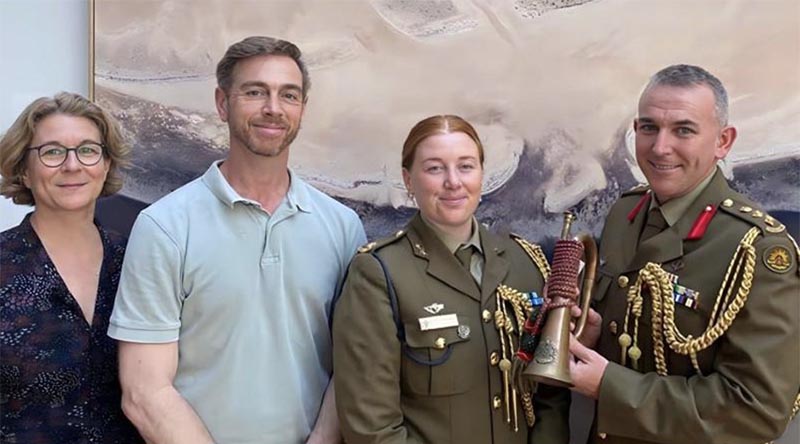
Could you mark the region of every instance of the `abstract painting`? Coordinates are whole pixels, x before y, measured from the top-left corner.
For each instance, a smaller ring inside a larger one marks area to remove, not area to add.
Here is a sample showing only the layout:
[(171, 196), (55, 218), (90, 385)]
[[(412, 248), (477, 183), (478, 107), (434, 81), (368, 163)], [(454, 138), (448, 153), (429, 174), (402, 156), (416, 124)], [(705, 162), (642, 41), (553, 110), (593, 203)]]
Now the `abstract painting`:
[(227, 128), (216, 115), (213, 102), (215, 65), (229, 45), (249, 35), (269, 35), (294, 41), (303, 51), (310, 69), (312, 88), (300, 135), (291, 147), (290, 167), (310, 183), (355, 209), (362, 216), (370, 238), (380, 237), (402, 226), (415, 209), (402, 186), (400, 160), (401, 144), (414, 123), (431, 114), (460, 114), (475, 125), (486, 147), (485, 181), (478, 219), (500, 230), (510, 230), (548, 245), (559, 232), (564, 209), (578, 212), (578, 229), (598, 234), (606, 211), (620, 193), (644, 180), (633, 157), (631, 125), (640, 91), (652, 73), (672, 63), (700, 64), (723, 80), (731, 95), (731, 122), (739, 129), (739, 138), (722, 168), (738, 189), (761, 203), (796, 232), (800, 205), (800, 7), (795, 0), (742, 1), (738, 0), (341, 0), (155, 0), (94, 2), (94, 98), (120, 119), (135, 152), (122, 195), (147, 204), (203, 173), (213, 160), (226, 156)]

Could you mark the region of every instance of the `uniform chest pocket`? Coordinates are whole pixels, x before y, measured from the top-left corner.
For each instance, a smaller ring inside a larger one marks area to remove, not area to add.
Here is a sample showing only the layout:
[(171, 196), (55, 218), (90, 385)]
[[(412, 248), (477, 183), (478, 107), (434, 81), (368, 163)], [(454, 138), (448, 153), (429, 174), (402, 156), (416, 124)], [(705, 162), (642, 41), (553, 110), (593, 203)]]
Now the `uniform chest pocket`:
[(613, 280), (614, 274), (605, 266), (601, 265), (598, 270), (596, 280), (595, 278), (594, 287), (592, 293), (592, 298), (593, 304), (599, 304), (605, 297)]
[(405, 323), (406, 343), (403, 348), (401, 381), (403, 391), (418, 395), (433, 396), (453, 395), (466, 392), (473, 386), (476, 372), (472, 371), (469, 358), (471, 345), (468, 319), (459, 315), (459, 326), (425, 331), (421, 330), (418, 322)]

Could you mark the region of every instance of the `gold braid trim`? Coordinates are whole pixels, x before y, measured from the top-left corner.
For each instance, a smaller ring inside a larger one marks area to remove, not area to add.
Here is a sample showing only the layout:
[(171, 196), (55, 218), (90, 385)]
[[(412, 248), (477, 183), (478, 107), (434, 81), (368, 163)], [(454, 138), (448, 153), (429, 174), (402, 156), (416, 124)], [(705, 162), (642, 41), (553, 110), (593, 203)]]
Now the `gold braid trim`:
[(794, 246), (795, 248), (797, 259), (800, 260), (800, 247), (796, 241), (790, 234), (786, 233), (787, 236)]
[[(800, 394), (799, 392), (795, 399), (794, 403), (788, 423), (791, 423), (792, 421), (800, 410)], [(769, 442), (764, 444), (774, 444), (774, 440)], [(788, 429), (788, 425), (787, 423), (787, 427)], [(794, 245), (797, 246), (797, 244)]]
[[(625, 366), (626, 347), (632, 343), (628, 332), (628, 314), (634, 314), (634, 329), (633, 346), (626, 352), (636, 364), (633, 355), (637, 354), (638, 319), (641, 315), (641, 288), (643, 284), (648, 287), (652, 300), (652, 325), (653, 343), (656, 371), (661, 376), (667, 375), (666, 358), (664, 352), (664, 338), (672, 351), (678, 354), (690, 356), (693, 365), (698, 374), (701, 374), (697, 357), (697, 353), (709, 347), (729, 329), (746, 302), (752, 289), (756, 260), (755, 241), (761, 232), (758, 227), (753, 227), (742, 238), (730, 262), (712, 310), (707, 329), (697, 338), (681, 334), (675, 323), (675, 304), (672, 294), (673, 287), (668, 274), (658, 264), (648, 263), (640, 272), (635, 284), (629, 288), (627, 311), (624, 326), (624, 332), (619, 339), (622, 346), (622, 358), (621, 363)], [(800, 392), (795, 399), (789, 422), (800, 412)], [(800, 258), (800, 248), (795, 240), (787, 234), (795, 248), (798, 258)], [(734, 287), (738, 276), (742, 277), (734, 296)]]
[[(638, 319), (642, 312), (636, 310), (636, 302), (640, 301), (642, 284), (647, 285), (652, 299), (652, 308), (653, 342), (656, 370), (658, 374), (663, 376), (667, 374), (666, 360), (663, 343), (665, 339), (670, 349), (677, 354), (690, 356), (696, 371), (700, 373), (699, 365), (696, 357), (697, 353), (707, 348), (727, 331), (746, 302), (752, 286), (756, 260), (756, 255), (753, 243), (760, 233), (760, 228), (754, 227), (748, 231), (740, 242), (728, 267), (713, 308), (707, 329), (696, 339), (690, 335), (684, 336), (678, 329), (675, 323), (675, 305), (672, 295), (672, 285), (668, 274), (658, 264), (649, 263), (640, 271), (635, 284), (630, 288), (628, 296), (628, 310), (634, 314), (636, 330), (638, 330)], [(635, 331), (633, 345), (628, 351), (629, 356), (636, 348), (638, 331)], [(735, 284), (738, 276), (742, 276), (737, 289)], [(625, 327), (627, 333), (627, 321)]]
[[(517, 348), (515, 341), (521, 336), (522, 326), (532, 311), (532, 303), (526, 296), (517, 290), (502, 284), (497, 288), (496, 297), (495, 326), (499, 333), (501, 342), (502, 358), (498, 365), (503, 375), (503, 388), (507, 423), (513, 423), (514, 432), (518, 431), (518, 393), (516, 384), (511, 383), (510, 378), (511, 361)], [(522, 406), (526, 416), (526, 421), (532, 426), (532, 421), (527, 421), (531, 417), (527, 411), (533, 412), (532, 397), (530, 393), (522, 392), (521, 397)], [(506, 307), (510, 307), (513, 315), (513, 321)]]
[[(790, 417), (790, 423), (797, 415), (800, 410), (800, 393), (798, 393), (795, 400)], [(800, 247), (793, 237), (787, 233), (786, 234), (794, 246), (796, 253), (796, 259), (800, 261)]]
[(529, 428), (531, 428), (534, 426), (536, 419), (533, 406), (532, 399), (532, 394), (529, 392), (524, 392), (522, 395), (522, 399), (524, 411), (527, 423)]
[(545, 255), (540, 246), (529, 242), (527, 240), (514, 236), (511, 237), (521, 246), (538, 268), (545, 281), (548, 279), (550, 272), (550, 267)]
[[(497, 293), (502, 301), (506, 301), (511, 305), (518, 328), (516, 333), (521, 337), (522, 327), (529, 316), (532, 314), (533, 308), (530, 300), (518, 291), (504, 285), (498, 287)], [(512, 236), (534, 263), (546, 282), (550, 273), (550, 266), (543, 251), (540, 246), (532, 243), (520, 237)], [(533, 404), (533, 394), (531, 391), (519, 390), (522, 407), (525, 417), (526, 422), (529, 428), (534, 426), (536, 419)], [(517, 391), (515, 386), (512, 390), (514, 417), (514, 431), (518, 430), (516, 414), (517, 408), (516, 400), (517, 398)], [(513, 339), (509, 336), (509, 342), (513, 343)], [(515, 350), (511, 348), (511, 357)], [(501, 330), (500, 335), (504, 334)]]

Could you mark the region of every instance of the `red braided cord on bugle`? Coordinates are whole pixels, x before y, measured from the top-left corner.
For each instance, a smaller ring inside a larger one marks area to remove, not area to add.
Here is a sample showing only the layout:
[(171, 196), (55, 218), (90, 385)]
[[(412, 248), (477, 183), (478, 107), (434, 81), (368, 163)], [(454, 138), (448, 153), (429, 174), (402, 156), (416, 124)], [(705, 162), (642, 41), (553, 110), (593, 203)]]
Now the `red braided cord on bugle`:
[(575, 290), (578, 284), (579, 266), (581, 257), (583, 256), (583, 245), (580, 241), (574, 240), (558, 240), (555, 247), (551, 270), (552, 270), (547, 283), (547, 297), (552, 300), (559, 297), (569, 300), (574, 304), (577, 297)]

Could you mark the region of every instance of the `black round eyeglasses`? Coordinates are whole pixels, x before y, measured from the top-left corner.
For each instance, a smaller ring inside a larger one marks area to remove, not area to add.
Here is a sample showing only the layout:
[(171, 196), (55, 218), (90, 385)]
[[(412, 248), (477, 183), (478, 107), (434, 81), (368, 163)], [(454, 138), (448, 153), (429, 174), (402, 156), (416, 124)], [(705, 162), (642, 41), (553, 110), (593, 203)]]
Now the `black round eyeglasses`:
[(43, 165), (53, 168), (59, 167), (65, 163), (70, 151), (74, 151), (79, 162), (85, 166), (92, 166), (98, 164), (103, 157), (105, 149), (102, 144), (91, 142), (87, 142), (73, 148), (67, 148), (60, 144), (52, 142), (49, 142), (42, 145), (28, 148), (28, 150), (36, 150), (39, 158)]

